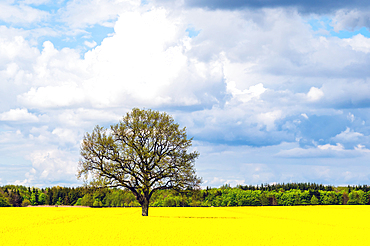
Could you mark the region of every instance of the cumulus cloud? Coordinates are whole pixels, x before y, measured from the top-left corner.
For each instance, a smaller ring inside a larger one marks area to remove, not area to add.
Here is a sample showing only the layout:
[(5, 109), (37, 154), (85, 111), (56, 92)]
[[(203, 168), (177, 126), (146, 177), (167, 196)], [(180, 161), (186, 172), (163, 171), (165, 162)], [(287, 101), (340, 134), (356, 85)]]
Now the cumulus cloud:
[(352, 48), (353, 50), (362, 52), (367, 53), (369, 53), (370, 51), (370, 38), (364, 37), (363, 35), (359, 34), (358, 34), (353, 37), (348, 39), (344, 39), (344, 41), (348, 43)]
[(349, 30), (354, 31), (352, 30), (358, 29), (362, 27), (366, 27), (369, 28), (370, 26), (370, 20), (368, 7), (364, 9), (359, 7), (360, 8), (352, 9), (342, 9), (337, 11), (333, 19), (332, 24), (333, 27), (336, 32), (343, 30)]
[[(9, 35), (10, 36), (1, 39), (1, 46), (0, 51), (1, 59), (2, 63), (7, 62), (21, 58), (28, 59), (34, 59), (38, 54), (39, 53), (37, 49), (33, 47), (20, 35), (13, 36)], [(13, 32), (15, 34), (19, 34), (14, 32)], [(21, 34), (23, 33), (18, 33)]]
[(49, 13), (48, 12), (33, 8), (29, 6), (22, 4), (18, 5), (12, 5), (6, 2), (1, 2), (0, 5), (0, 20), (1, 20), (8, 23), (21, 24), (27, 24), (36, 22), (36, 23), (41, 21), (44, 20), (49, 17)]
[(333, 81), (328, 81), (324, 83), (321, 89), (325, 95), (325, 97), (322, 103), (337, 108), (364, 108), (370, 105), (368, 94), (370, 91), (370, 86), (368, 82), (368, 77), (363, 74), (364, 78), (360, 78), (354, 77), (352, 80), (348, 79), (340, 79)]
[(96, 24), (107, 26), (113, 26), (114, 22), (117, 18), (120, 13), (131, 10), (135, 7), (139, 7), (141, 0), (122, 0), (118, 1), (112, 0), (86, 0), (78, 1), (72, 0), (74, 1), (68, 1), (66, 7), (59, 11), (60, 16), (60, 20), (68, 24), (69, 27), (76, 28), (83, 28), (87, 26), (92, 26)]
[(249, 87), (249, 89), (241, 90), (239, 90), (236, 86), (235, 82), (231, 81), (232, 82), (227, 83), (227, 92), (229, 93), (235, 98), (240, 101), (245, 103), (249, 101), (254, 98), (259, 99), (261, 94), (265, 92), (266, 90), (266, 88), (264, 88), (262, 83), (252, 86)]
[[(296, 9), (283, 6), (300, 6), (308, 11), (312, 3), (278, 3), (259, 7), (252, 2), (223, 2), (224, 7), (206, 8), (183, 8), (181, 1), (157, 7), (158, 0), (142, 6), (139, 1), (69, 1), (52, 16), (56, 21), (71, 26), (62, 31), (86, 34), (77, 48), (58, 48), (55, 40), (38, 42), (36, 31), (1, 26), (0, 51), (0, 144), (22, 156), (27, 166), (24, 179), (12, 178), (28, 184), (52, 183), (62, 179), (73, 183), (79, 142), (85, 131), (91, 131), (96, 124), (107, 126), (116, 122), (133, 107), (141, 107), (159, 109), (172, 114), (181, 125), (187, 127), (189, 136), (193, 136), (202, 155), (196, 167), (209, 185), (247, 183), (301, 181), (315, 179), (335, 180), (328, 174), (334, 170), (316, 162), (320, 159), (339, 161), (343, 167), (335, 169), (339, 176), (349, 171), (354, 179), (359, 176), (355, 169), (344, 169), (344, 159), (353, 158), (365, 163), (370, 146), (367, 109), (369, 105), (369, 65), (368, 38), (362, 35), (344, 39), (318, 35)], [(100, 43), (89, 35), (89, 28), (96, 25), (114, 26), (114, 32)], [(340, 24), (346, 17), (337, 12), (339, 30), (356, 24)], [(297, 158), (306, 158), (307, 168), (297, 164)], [(245, 4), (243, 9), (232, 9), (233, 4)], [(189, 35), (189, 27), (200, 31), (195, 35)], [(31, 0), (35, 6), (44, 2)], [(356, 26), (367, 24), (362, 20)], [(17, 122), (28, 121), (23, 126)], [(99, 13), (96, 18), (90, 12)]]
[(131, 105), (151, 105), (155, 106), (164, 105), (195, 105), (205, 102), (217, 102), (221, 96), (217, 89), (224, 86), (221, 70), (222, 64), (216, 60), (206, 64), (196, 59), (189, 59), (186, 55), (187, 50), (191, 48), (189, 37), (186, 36), (185, 25), (181, 24), (179, 19), (168, 15), (167, 11), (163, 9), (153, 9), (146, 13), (134, 12), (122, 14), (116, 23), (114, 35), (104, 40), (101, 45), (85, 54), (84, 64), (90, 73), (90, 78), (86, 79), (80, 86), (84, 91), (88, 101), (96, 107), (117, 106), (122, 104)]
[(277, 157), (292, 158), (352, 158), (360, 155), (364, 152), (366, 152), (367, 151), (357, 149), (353, 150), (345, 150), (343, 144), (342, 146), (339, 142), (335, 145), (327, 144), (323, 145), (319, 145), (315, 147), (305, 148), (295, 148), (287, 150), (283, 150), (276, 154)]
[(43, 184), (46, 182), (52, 182), (64, 180), (64, 182), (71, 182), (76, 183), (74, 176), (77, 171), (76, 161), (77, 163), (76, 157), (73, 157), (65, 152), (57, 149), (49, 149), (47, 150), (39, 151), (35, 151), (27, 157), (32, 163), (32, 168), (27, 172), (25, 174), (26, 179), (23, 180), (24, 185), (29, 185), (35, 183)]
[(321, 99), (324, 95), (323, 91), (318, 88), (314, 87), (311, 87), (308, 93), (307, 92), (307, 97), (309, 101), (317, 101)]
[(41, 108), (45, 107), (49, 108), (54, 107), (62, 107), (74, 105), (79, 103), (83, 101), (83, 96), (84, 92), (81, 89), (77, 88), (77, 85), (72, 83), (66, 83), (65, 85), (40, 87), (36, 89), (32, 88), (26, 93), (19, 97), (19, 101), (28, 106), (32, 108)]
[(347, 127), (345, 131), (343, 131), (331, 139), (333, 139), (333, 141), (348, 142), (357, 142), (364, 136), (362, 133), (356, 132)]
[(18, 109), (11, 109), (10, 111), (6, 112), (0, 114), (0, 121), (10, 121), (29, 122), (36, 122), (39, 120), (37, 116), (31, 113), (29, 113), (27, 109), (22, 109), (16, 108)]
[(90, 48), (92, 48), (96, 46), (98, 44), (94, 41), (90, 41), (92, 42), (86, 41), (83, 43)]
[(79, 142), (80, 140), (78, 135), (76, 135), (74, 131), (70, 129), (65, 129), (57, 127), (52, 132), (52, 134), (56, 135), (61, 141), (62, 142), (69, 142), (73, 144), (75, 144)]
[(33, 69), (31, 86), (29, 90), (16, 98), (24, 105), (35, 108), (46, 108), (72, 106), (77, 106), (85, 103), (99, 107), (116, 107), (121, 104), (136, 105), (194, 105), (202, 103), (214, 103), (221, 99), (222, 95), (218, 89), (224, 87), (221, 64), (218, 60), (207, 63), (194, 59), (187, 58), (186, 51), (192, 46), (189, 44), (190, 38), (186, 36), (185, 25), (179, 23), (179, 18), (169, 17), (165, 9), (153, 9), (146, 13), (135, 12), (123, 14), (116, 24), (115, 33), (112, 37), (106, 38), (101, 45), (86, 53), (84, 59), (80, 59), (79, 55), (76, 51), (66, 48), (59, 51), (55, 49), (52, 43), (48, 41), (43, 44), (44, 48)]
[[(366, 182), (370, 168), (360, 164), (368, 158), (368, 153), (345, 153), (349, 158), (338, 158), (321, 155), (314, 158), (284, 157), (277, 157), (276, 154), (283, 150), (293, 149), (298, 146), (294, 143), (283, 143), (277, 146), (270, 146), (259, 148), (244, 146), (216, 145), (197, 146), (201, 154), (199, 161), (197, 163), (197, 173), (201, 175), (206, 182), (203, 186), (220, 186), (226, 183), (235, 184), (250, 184), (254, 185), (263, 183), (302, 182), (314, 182), (326, 184), (354, 184)], [(337, 148), (336, 143), (332, 147)]]

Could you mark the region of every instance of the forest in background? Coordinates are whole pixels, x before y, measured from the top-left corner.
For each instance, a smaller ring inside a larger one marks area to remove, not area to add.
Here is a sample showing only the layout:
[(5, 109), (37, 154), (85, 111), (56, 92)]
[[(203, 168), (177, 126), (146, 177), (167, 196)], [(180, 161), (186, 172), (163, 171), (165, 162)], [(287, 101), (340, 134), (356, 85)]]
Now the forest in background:
[[(370, 186), (363, 185), (340, 187), (320, 185), (313, 183), (289, 183), (287, 184), (267, 184), (231, 187), (230, 185), (225, 185), (219, 188), (212, 188), (177, 191), (169, 190), (161, 190), (155, 193), (150, 201), (150, 206), (155, 207), (197, 207), (201, 206), (205, 207), (232, 206), (271, 206), (278, 205), (282, 206), (305, 205), (363, 205), (370, 204)], [(44, 205), (60, 205), (79, 206), (102, 207), (135, 207), (140, 205), (130, 191), (122, 189), (82, 187), (73, 188), (56, 186), (49, 188), (26, 187), (21, 185), (6, 185), (0, 187), (0, 207), (22, 207)]]

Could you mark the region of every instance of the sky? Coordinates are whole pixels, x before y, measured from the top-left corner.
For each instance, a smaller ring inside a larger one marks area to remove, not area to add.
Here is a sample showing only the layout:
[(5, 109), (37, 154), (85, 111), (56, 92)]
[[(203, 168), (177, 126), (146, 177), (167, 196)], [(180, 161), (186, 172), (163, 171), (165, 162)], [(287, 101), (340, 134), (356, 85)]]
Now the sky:
[(76, 177), (81, 140), (86, 132), (91, 132), (96, 125), (107, 127), (116, 123), (134, 107), (164, 111), (171, 115), (181, 127), (186, 127), (188, 136), (193, 137), (192, 150), (201, 153), (195, 164), (197, 175), (203, 178), (203, 187), (218, 187), (224, 184), (233, 186), (296, 182), (311, 182), (330, 185), (370, 184), (370, 5), (364, 1), (330, 0), (326, 1), (258, 0), (17, 0), (2, 0), (0, 4), (0, 185), (13, 184), (41, 187), (83, 185)]

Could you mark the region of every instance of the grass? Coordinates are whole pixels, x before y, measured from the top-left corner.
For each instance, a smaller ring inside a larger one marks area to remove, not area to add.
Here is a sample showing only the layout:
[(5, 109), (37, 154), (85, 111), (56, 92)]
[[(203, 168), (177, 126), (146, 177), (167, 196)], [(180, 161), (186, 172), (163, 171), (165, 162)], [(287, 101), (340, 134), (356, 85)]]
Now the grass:
[(0, 245), (368, 245), (367, 233), (369, 229), (368, 222), (370, 218), (370, 206), (346, 206), (341, 206), (250, 207), (184, 208), (150, 208), (148, 217), (141, 217), (141, 208), (82, 208), (50, 207), (7, 208), (0, 208)]

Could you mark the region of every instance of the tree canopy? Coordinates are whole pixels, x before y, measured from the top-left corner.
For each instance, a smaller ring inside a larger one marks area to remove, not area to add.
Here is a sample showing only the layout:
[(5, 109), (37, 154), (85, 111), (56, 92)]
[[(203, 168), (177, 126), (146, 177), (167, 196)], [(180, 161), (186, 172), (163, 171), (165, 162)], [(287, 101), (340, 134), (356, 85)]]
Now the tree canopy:
[(173, 118), (164, 112), (134, 108), (131, 112), (127, 113), (118, 124), (113, 125), (108, 129), (98, 126), (90, 133), (86, 133), (81, 144), (81, 159), (79, 163), (78, 178), (92, 179), (91, 184), (103, 187), (124, 187), (132, 192), (142, 207), (142, 215), (147, 217), (150, 198), (157, 190), (170, 189), (180, 190), (199, 186), (201, 179), (195, 175), (194, 161), (199, 155), (197, 151), (190, 152), (188, 151), (192, 144), (192, 138), (187, 139), (186, 128), (180, 128)]

